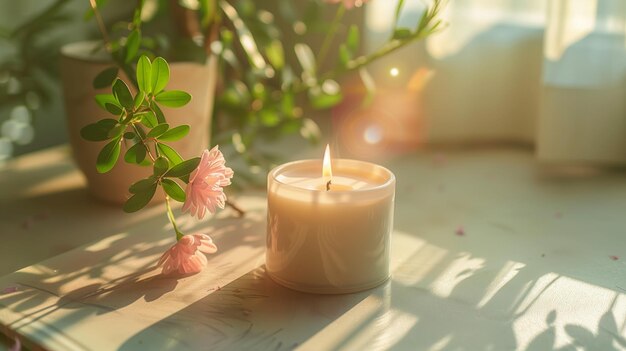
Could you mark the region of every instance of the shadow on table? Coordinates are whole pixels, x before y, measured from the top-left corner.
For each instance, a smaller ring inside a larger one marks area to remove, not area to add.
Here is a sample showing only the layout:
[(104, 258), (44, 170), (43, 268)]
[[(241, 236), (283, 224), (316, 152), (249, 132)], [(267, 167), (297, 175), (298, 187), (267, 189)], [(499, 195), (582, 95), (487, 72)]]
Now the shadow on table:
[[(142, 299), (148, 303), (162, 298), (175, 289), (182, 277), (162, 276), (155, 265), (157, 259), (173, 242), (171, 231), (161, 213), (156, 214), (148, 211), (135, 224), (112, 222), (111, 227), (107, 227), (107, 234), (91, 245), (79, 247), (64, 255), (58, 256), (7, 276), (0, 289), (10, 289), (0, 292), (0, 309), (10, 306), (11, 310), (19, 312), (22, 316), (5, 327), (18, 332), (27, 325), (40, 321), (47, 328), (72, 340), (72, 336), (63, 331), (94, 315), (116, 312)], [(233, 249), (245, 246), (262, 247), (265, 238), (258, 234), (259, 218), (252, 213), (247, 218), (235, 218), (226, 211), (221, 218), (213, 218), (203, 223), (182, 223), (188, 232), (211, 232), (213, 238), (220, 246), (220, 252), (224, 254)], [(207, 258), (215, 274), (227, 274), (236, 267), (232, 264), (216, 264), (211, 262), (218, 256), (211, 255)], [(66, 198), (85, 196), (79, 189), (68, 193), (64, 192), (57, 195)], [(122, 227), (119, 232), (111, 231), (118, 226)], [(45, 340), (32, 340), (36, 343), (41, 343)], [(95, 233), (103, 228), (94, 228)], [(14, 286), (17, 291), (10, 291)]]
[[(0, 276), (7, 274), (86, 244), (97, 241), (122, 232), (142, 221), (158, 221), (161, 227), (168, 221), (159, 213), (141, 214), (141, 219), (125, 214), (119, 206), (104, 203), (92, 197), (84, 187), (77, 187), (51, 193), (39, 194), (27, 197), (21, 197), (6, 204), (18, 212), (27, 214), (21, 218), (0, 216), (4, 226), (0, 232), (0, 237), (3, 241), (5, 251), (0, 260)], [(106, 225), (92, 225), (95, 223), (106, 223)], [(4, 204), (0, 200), (0, 208)], [(163, 221), (159, 220), (162, 216)]]
[[(438, 297), (425, 290), (391, 281), (378, 288), (356, 294), (336, 295), (314, 295), (292, 291), (276, 284), (266, 274), (263, 265), (200, 300), (150, 326), (127, 340), (120, 350), (153, 349), (178, 350), (186, 349), (229, 350), (289, 350), (300, 347), (304, 349), (327, 350), (510, 350), (521, 349), (517, 344), (513, 323), (526, 312), (513, 316), (493, 314), (446, 298)], [(544, 330), (536, 335), (524, 349), (528, 351), (545, 350), (574, 350), (578, 347), (594, 350), (617, 350), (617, 346), (626, 347), (626, 341), (620, 335), (611, 307), (602, 316), (595, 332), (580, 325), (568, 324), (563, 327), (572, 342), (560, 347), (555, 347), (557, 310), (547, 311), (545, 325), (538, 327)], [(453, 294), (464, 294), (462, 285)]]
[[(621, 232), (587, 235), (582, 230), (568, 235), (566, 243), (558, 232), (568, 229), (568, 217), (556, 219), (554, 235), (546, 237), (542, 231), (516, 233), (519, 223), (506, 223), (497, 218), (498, 213), (478, 213), (483, 226), (496, 225), (498, 235), (482, 235), (477, 231), (470, 231), (464, 236), (455, 236), (452, 227), (447, 236), (437, 232), (422, 233), (415, 229), (439, 213), (424, 211), (423, 217), (404, 215), (396, 224), (396, 231), (424, 244), (406, 248), (407, 254), (390, 282), (373, 290), (351, 295), (310, 295), (285, 289), (268, 279), (262, 266), (209, 293), (133, 335), (121, 346), (122, 350), (141, 349), (191, 349), (280, 350), (301, 347), (305, 349), (402, 350), (572, 350), (576, 349), (603, 350), (625, 349), (622, 293), (610, 284), (619, 280), (605, 279), (607, 266), (587, 258), (573, 259), (576, 250), (598, 240), (620, 243)], [(169, 298), (180, 299), (179, 279), (157, 275), (144, 278), (156, 260), (144, 260), (163, 251), (171, 242), (164, 243), (153, 240), (165, 237), (164, 218), (158, 220), (152, 220), (152, 215), (140, 220), (142, 228), (131, 227), (126, 236), (119, 237), (97, 252), (74, 251), (72, 258), (86, 258), (81, 264), (89, 265), (94, 255), (102, 261), (86, 272), (75, 266), (59, 267), (55, 260), (41, 264), (52, 271), (46, 275), (60, 278), (56, 284), (39, 284), (43, 277), (15, 274), (15, 278), (33, 289), (0, 297), (0, 303), (40, 318), (49, 310), (62, 309), (72, 311), (54, 322), (62, 330), (80, 323), (94, 314), (123, 313), (123, 309), (142, 299), (149, 303)], [(253, 223), (247, 219), (220, 220), (218, 225), (211, 222), (209, 229), (219, 238), (221, 254), (247, 245), (262, 253), (264, 245), (263, 235), (258, 218)], [(116, 280), (106, 279), (104, 267), (120, 267), (137, 261), (145, 262), (127, 269), (138, 273), (122, 275)], [(598, 307), (581, 300), (575, 289), (582, 286), (592, 296), (598, 294), (613, 302)], [(60, 294), (57, 287), (84, 278), (102, 278), (102, 284), (76, 284), (75, 288)], [(569, 204), (582, 186), (572, 190), (546, 185), (544, 192), (555, 189)], [(62, 298), (52, 305), (39, 298), (39, 289)], [(52, 200), (70, 197), (80, 204), (80, 192), (73, 190), (64, 195), (50, 195)], [(221, 276), (233, 268), (213, 265), (214, 275)], [(615, 183), (607, 183), (598, 196), (615, 191)], [(591, 213), (596, 221), (605, 220), (602, 214)], [(418, 211), (405, 205), (400, 211)], [(579, 325), (571, 320), (584, 320), (587, 324)], [(571, 296), (565, 293), (569, 285), (573, 290)], [(134, 237), (150, 231), (152, 236)], [(64, 275), (51, 273), (57, 267)], [(120, 314), (121, 318), (133, 318), (137, 316)], [(530, 212), (522, 215), (526, 218), (534, 214)], [(30, 321), (15, 322), (21, 326)], [(489, 188), (498, 183), (491, 180)], [(618, 268), (613, 275), (620, 277)], [(415, 196), (407, 192), (401, 196)]]
[(152, 325), (126, 341), (120, 349), (129, 350), (144, 348), (177, 350), (182, 349), (192, 349), (271, 350), (288, 350), (296, 347), (333, 323), (373, 293), (377, 295), (378, 291), (339, 295), (315, 295), (292, 291), (274, 283), (265, 273), (265, 267), (261, 266), (226, 285), (218, 288), (202, 299)]

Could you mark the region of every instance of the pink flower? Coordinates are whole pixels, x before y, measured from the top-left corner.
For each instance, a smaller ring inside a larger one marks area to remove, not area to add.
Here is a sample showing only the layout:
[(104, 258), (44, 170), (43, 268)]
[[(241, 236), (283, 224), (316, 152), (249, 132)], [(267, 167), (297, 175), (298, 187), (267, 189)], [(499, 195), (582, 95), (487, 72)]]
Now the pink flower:
[(196, 216), (201, 220), (204, 216), (207, 209), (211, 213), (215, 213), (217, 207), (224, 209), (226, 197), (223, 191), (223, 187), (230, 185), (234, 173), (232, 169), (225, 166), (225, 160), (223, 155), (218, 149), (217, 145), (213, 149), (204, 151), (198, 166), (191, 175), (189, 183), (186, 188), (186, 200), (182, 208), (183, 211), (189, 211), (192, 216)]
[(353, 7), (360, 7), (368, 0), (324, 0), (328, 3), (336, 3), (343, 2), (343, 3), (346, 8), (346, 9), (350, 9)]
[(157, 264), (158, 266), (162, 266), (162, 274), (168, 274), (177, 271), (181, 274), (192, 274), (200, 272), (207, 265), (207, 257), (202, 253), (214, 253), (218, 250), (210, 237), (204, 234), (184, 235), (181, 239), (180, 239), (162, 255)]

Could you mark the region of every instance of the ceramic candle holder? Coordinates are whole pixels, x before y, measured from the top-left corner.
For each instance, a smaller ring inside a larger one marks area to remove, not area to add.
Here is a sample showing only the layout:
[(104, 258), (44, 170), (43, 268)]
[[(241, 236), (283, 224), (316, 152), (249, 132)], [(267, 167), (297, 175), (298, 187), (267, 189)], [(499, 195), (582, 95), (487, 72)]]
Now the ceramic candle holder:
[(307, 160), (288, 163), (273, 169), (268, 176), (268, 208), (266, 265), (269, 276), (279, 284), (295, 290), (312, 293), (330, 294), (355, 292), (372, 288), (386, 281), (389, 277), (390, 236), (392, 231), (395, 189), (395, 175), (387, 169), (375, 164), (355, 160), (339, 159), (332, 162), (332, 185), (328, 191), (321, 176), (322, 160)]

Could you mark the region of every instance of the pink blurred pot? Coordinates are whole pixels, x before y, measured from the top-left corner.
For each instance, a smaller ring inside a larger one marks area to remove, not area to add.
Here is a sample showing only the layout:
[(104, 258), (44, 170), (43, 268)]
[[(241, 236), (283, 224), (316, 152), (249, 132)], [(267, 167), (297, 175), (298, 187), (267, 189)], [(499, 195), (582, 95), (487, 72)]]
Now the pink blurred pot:
[[(114, 168), (106, 174), (99, 174), (96, 170), (96, 159), (99, 152), (106, 142), (92, 142), (83, 140), (80, 135), (80, 129), (103, 118), (110, 118), (110, 114), (99, 108), (94, 99), (95, 94), (110, 93), (110, 89), (95, 90), (92, 86), (93, 78), (105, 68), (112, 66), (105, 53), (93, 54), (98, 42), (79, 42), (66, 45), (61, 50), (61, 73), (69, 136), (74, 159), (86, 178), (90, 192), (97, 198), (114, 203), (124, 203), (129, 196), (128, 188), (131, 184), (152, 174), (152, 168), (127, 163), (122, 159), (127, 147), (123, 144), (119, 160)], [(187, 62), (170, 63), (171, 77), (166, 89), (179, 89), (189, 92), (192, 96), (191, 102), (183, 108), (171, 109), (166, 107), (162, 108), (171, 127), (186, 123), (191, 126), (190, 134), (178, 141), (170, 143), (185, 159), (200, 155), (203, 149), (209, 146), (210, 127), (217, 73), (216, 57), (211, 57), (206, 65)], [(163, 201), (164, 195), (158, 190), (152, 202)]]

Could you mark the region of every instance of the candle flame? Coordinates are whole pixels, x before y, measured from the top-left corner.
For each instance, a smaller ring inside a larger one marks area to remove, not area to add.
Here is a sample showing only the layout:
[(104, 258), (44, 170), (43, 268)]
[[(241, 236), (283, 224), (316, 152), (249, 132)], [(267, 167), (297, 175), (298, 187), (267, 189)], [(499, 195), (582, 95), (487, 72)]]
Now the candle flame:
[(323, 160), (323, 177), (325, 182), (327, 182), (331, 181), (332, 177), (332, 173), (331, 164), (330, 154), (329, 145), (327, 144), (324, 155)]

